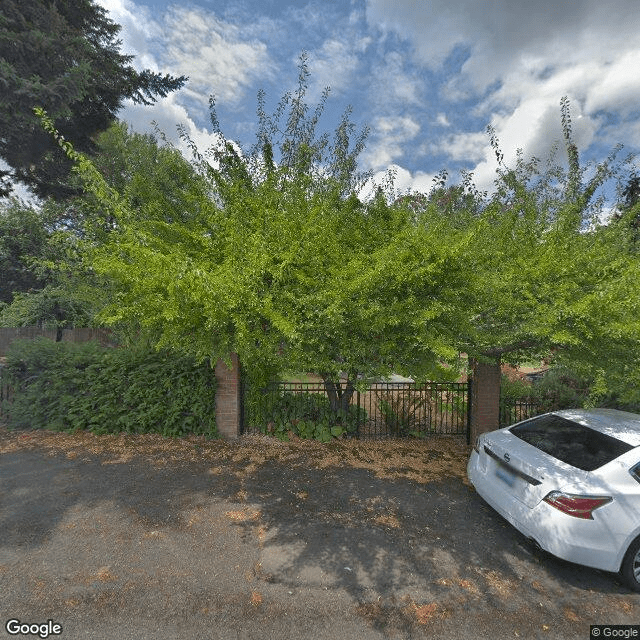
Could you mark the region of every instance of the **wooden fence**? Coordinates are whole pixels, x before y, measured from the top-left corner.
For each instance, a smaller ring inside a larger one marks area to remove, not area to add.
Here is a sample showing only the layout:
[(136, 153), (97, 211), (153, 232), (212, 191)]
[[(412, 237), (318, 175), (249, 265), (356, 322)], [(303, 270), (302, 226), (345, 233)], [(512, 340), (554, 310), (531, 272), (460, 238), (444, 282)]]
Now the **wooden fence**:
[[(28, 338), (45, 337), (55, 341), (56, 337), (56, 329), (46, 329), (38, 327), (0, 328), (0, 357), (6, 356), (12, 342), (17, 339)], [(114, 346), (115, 344), (111, 331), (106, 328), (75, 328), (71, 329), (63, 329), (62, 334), (62, 341), (78, 343), (93, 340), (97, 340), (102, 346)]]

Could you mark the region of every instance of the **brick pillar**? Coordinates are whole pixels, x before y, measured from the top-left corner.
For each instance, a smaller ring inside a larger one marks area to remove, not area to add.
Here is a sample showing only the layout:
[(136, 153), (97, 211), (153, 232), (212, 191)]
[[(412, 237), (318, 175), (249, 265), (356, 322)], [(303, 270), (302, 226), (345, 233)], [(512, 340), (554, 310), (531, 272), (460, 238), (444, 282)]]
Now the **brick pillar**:
[(482, 433), (499, 428), (499, 412), (501, 373), (500, 361), (498, 360), (492, 363), (483, 363), (473, 360), (472, 399), (471, 432), (470, 436), (471, 444), (475, 442), (476, 437)]
[(217, 384), (216, 395), (216, 424), (219, 434), (223, 437), (229, 439), (236, 439), (240, 436), (241, 408), (241, 394), (240, 367), (237, 354), (233, 353), (231, 357), (231, 367), (228, 367), (221, 359), (216, 363), (215, 372)]

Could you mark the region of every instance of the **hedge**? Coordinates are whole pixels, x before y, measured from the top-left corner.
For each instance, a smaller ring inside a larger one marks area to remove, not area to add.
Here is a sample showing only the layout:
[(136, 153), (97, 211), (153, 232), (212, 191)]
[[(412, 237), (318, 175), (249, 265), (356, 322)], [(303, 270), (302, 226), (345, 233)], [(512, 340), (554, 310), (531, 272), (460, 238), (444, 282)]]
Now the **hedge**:
[(3, 372), (13, 392), (12, 401), (3, 407), (9, 418), (8, 428), (30, 428), (72, 432), (84, 429), (98, 434), (111, 433), (159, 433), (166, 436), (180, 436), (190, 434), (202, 434), (212, 437), (217, 436), (215, 421), (215, 372), (209, 364), (196, 365), (191, 358), (168, 351), (154, 351), (147, 348), (104, 348), (93, 342), (82, 343), (54, 342), (44, 337), (27, 340), (17, 340), (11, 345)]

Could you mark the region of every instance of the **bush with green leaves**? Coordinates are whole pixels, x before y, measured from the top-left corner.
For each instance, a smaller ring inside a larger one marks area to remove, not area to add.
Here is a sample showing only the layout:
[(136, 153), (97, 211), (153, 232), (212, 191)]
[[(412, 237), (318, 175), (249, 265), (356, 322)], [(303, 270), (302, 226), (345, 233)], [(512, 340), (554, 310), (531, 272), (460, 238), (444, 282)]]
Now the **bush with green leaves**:
[(381, 392), (376, 392), (378, 406), (383, 416), (385, 424), (391, 434), (404, 436), (417, 436), (429, 429), (431, 425), (431, 397), (429, 391), (425, 394), (419, 390), (409, 390), (405, 393)]
[(501, 377), (500, 398), (500, 426), (506, 426), (518, 421), (523, 420), (538, 414), (543, 413), (543, 409), (538, 405), (538, 400), (533, 397), (533, 388), (532, 384), (518, 378), (513, 379), (503, 373)]
[(166, 436), (201, 434), (212, 437), (217, 436), (215, 421), (215, 373), (208, 364), (195, 365), (193, 359), (167, 350), (155, 351), (141, 346), (127, 349), (104, 348), (93, 342), (77, 344), (40, 339), (18, 340), (11, 345), (3, 375), (13, 389), (13, 401), (3, 409), (9, 414), (9, 428), (30, 428), (72, 432), (85, 429), (97, 433), (159, 433)]
[(346, 412), (342, 410), (332, 411), (327, 396), (319, 393), (299, 393), (285, 392), (281, 394), (268, 393), (249, 394), (245, 400), (246, 414), (250, 426), (259, 426), (262, 431), (283, 440), (288, 440), (291, 433), (303, 439), (314, 439), (324, 442), (346, 435), (355, 433), (360, 423), (366, 420), (366, 410), (351, 405)]
[[(633, 389), (609, 390), (598, 396), (598, 405), (602, 407), (613, 408), (640, 414), (640, 393), (637, 386)], [(639, 376), (636, 372), (636, 378)]]
[(532, 397), (538, 404), (542, 412), (571, 408), (583, 407), (589, 400), (591, 381), (587, 378), (565, 367), (551, 368), (539, 381), (532, 386)]
[(532, 394), (532, 385), (519, 378), (513, 379), (503, 373), (501, 379), (500, 396), (502, 401), (511, 402), (530, 398)]
[(506, 375), (502, 375), (500, 404), (501, 418), (501, 424), (505, 425), (550, 411), (572, 408), (580, 408), (590, 403), (591, 387), (591, 381), (587, 378), (566, 367), (555, 367), (548, 370), (542, 378), (531, 385), (521, 380), (511, 380)]

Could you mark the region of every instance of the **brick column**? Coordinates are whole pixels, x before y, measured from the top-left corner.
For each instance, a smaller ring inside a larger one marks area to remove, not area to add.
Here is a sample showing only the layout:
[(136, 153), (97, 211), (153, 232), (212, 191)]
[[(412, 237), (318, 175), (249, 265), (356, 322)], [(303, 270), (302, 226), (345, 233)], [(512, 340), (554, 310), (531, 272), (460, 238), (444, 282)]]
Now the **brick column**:
[(221, 359), (216, 363), (215, 372), (217, 384), (216, 395), (216, 424), (219, 434), (223, 437), (229, 439), (236, 439), (240, 436), (241, 408), (241, 396), (240, 367), (238, 357), (235, 353), (231, 355), (231, 367), (228, 367)]
[(472, 445), (475, 441), (476, 437), (482, 433), (499, 428), (499, 413), (501, 370), (499, 360), (492, 363), (483, 363), (473, 360), (472, 399), (471, 430), (470, 438)]

